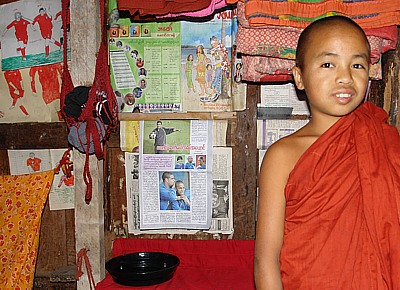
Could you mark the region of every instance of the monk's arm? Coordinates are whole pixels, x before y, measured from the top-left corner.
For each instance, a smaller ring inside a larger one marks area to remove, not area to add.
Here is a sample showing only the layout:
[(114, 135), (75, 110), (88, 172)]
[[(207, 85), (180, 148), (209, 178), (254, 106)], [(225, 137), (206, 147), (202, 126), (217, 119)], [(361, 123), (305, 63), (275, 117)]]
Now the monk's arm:
[(255, 283), (258, 290), (268, 290), (283, 289), (281, 279), (279, 258), (283, 242), (285, 211), (285, 202), (284, 189), (288, 178), (289, 170), (285, 161), (286, 147), (276, 143), (271, 146), (266, 154), (260, 171), (258, 209), (257, 220), (255, 249), (254, 270)]

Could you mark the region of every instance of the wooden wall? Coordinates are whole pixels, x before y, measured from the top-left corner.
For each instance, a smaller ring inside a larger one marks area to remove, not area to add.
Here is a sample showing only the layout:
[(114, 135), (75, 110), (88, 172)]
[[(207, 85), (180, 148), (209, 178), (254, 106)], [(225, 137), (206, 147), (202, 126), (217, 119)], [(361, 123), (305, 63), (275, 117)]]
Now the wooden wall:
[[(247, 110), (237, 113), (237, 120), (230, 121), (229, 132), (227, 137), (228, 143), (233, 147), (233, 175), (234, 239), (255, 239), (257, 181), (258, 169), (258, 152), (256, 146), (256, 105), (259, 101), (259, 84), (248, 84)], [(65, 266), (75, 265), (75, 239), (74, 210), (50, 211), (47, 204), (43, 215), (36, 278), (49, 277), (49, 273)], [(0, 174), (9, 174), (7, 149), (39, 149), (62, 148), (67, 147), (67, 129), (64, 123), (21, 123), (17, 124), (0, 124)], [(106, 148), (105, 176), (107, 181), (104, 186), (105, 235), (106, 259), (111, 257), (111, 241), (116, 237), (113, 231), (113, 226), (122, 220), (122, 205), (126, 206), (125, 184), (123, 154), (119, 148), (119, 136), (117, 132), (112, 134)], [(387, 52), (383, 58), (383, 81), (373, 81), (370, 98), (371, 101), (381, 107), (385, 107), (391, 114), (391, 122), (399, 127), (399, 111), (395, 110), (400, 103), (399, 90), (399, 78), (400, 56), (398, 47), (396, 51)], [(217, 238), (224, 239), (228, 236), (221, 235), (217, 237), (203, 233), (193, 235), (178, 235), (173, 238), (186, 239), (210, 239)], [(166, 237), (161, 235), (143, 235), (136, 238), (151, 238)], [(41, 288), (37, 285), (36, 289), (47, 289), (45, 285)], [(65, 287), (59, 289), (70, 289)]]

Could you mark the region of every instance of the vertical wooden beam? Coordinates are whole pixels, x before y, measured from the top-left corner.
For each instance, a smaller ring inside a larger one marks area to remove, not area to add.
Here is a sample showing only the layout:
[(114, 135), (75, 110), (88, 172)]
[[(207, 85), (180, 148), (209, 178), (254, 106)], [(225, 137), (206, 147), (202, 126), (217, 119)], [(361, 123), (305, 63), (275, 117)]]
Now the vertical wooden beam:
[[(94, 155), (90, 156), (89, 161), (89, 166), (93, 182), (92, 187), (92, 198), (89, 204), (85, 204), (85, 199), (86, 185), (82, 179), (85, 160), (85, 154), (76, 154), (74, 150), (74, 164), (79, 164), (74, 169), (76, 178), (75, 181), (75, 214), (76, 250), (77, 254), (83, 248), (87, 250), (87, 255), (89, 259), (95, 283), (97, 283), (105, 277), (104, 228), (103, 193), (103, 184), (102, 180), (103, 174), (103, 161), (99, 162)], [(77, 289), (86, 290), (90, 288), (86, 266), (83, 260), (82, 269), (84, 274), (77, 282)]]
[[(85, 162), (85, 155), (80, 153), (75, 150), (74, 155), (74, 165), (76, 177), (75, 192), (75, 219), (76, 241), (76, 248), (77, 254), (83, 247), (88, 251), (87, 255), (91, 264), (92, 272), (96, 283), (103, 279), (105, 275), (104, 234), (103, 189), (103, 173), (102, 166), (103, 162), (98, 162), (95, 156), (90, 156), (89, 165), (93, 181), (92, 188), (93, 196), (89, 206), (85, 203), (84, 198), (86, 190), (86, 185), (83, 181), (83, 170)], [(70, 6), (71, 12), (71, 61), (70, 70), (72, 79), (75, 86), (81, 85), (90, 86), (94, 83), (96, 58), (101, 38), (101, 22), (99, 12), (99, 0), (77, 0), (71, 2)], [(86, 271), (85, 264), (82, 268), (85, 274), (80, 279), (77, 283), (77, 289), (87, 290), (91, 289)]]
[(247, 91), (247, 99), (246, 110), (237, 113), (237, 119), (236, 128), (232, 130), (236, 140), (233, 155), (233, 197), (234, 219), (234, 229), (235, 227), (234, 239), (255, 239), (256, 208), (257, 186), (258, 165), (257, 142), (256, 136), (257, 132), (257, 123), (256, 114), (257, 104), (259, 97), (259, 86), (254, 84), (249, 84)]
[(99, 13), (99, 0), (75, 0), (77, 1), (71, 1), (70, 7), (71, 11), (71, 61), (70, 70), (72, 79), (75, 86), (81, 85), (90, 86), (92, 85), (94, 78), (96, 58), (101, 38), (101, 25)]

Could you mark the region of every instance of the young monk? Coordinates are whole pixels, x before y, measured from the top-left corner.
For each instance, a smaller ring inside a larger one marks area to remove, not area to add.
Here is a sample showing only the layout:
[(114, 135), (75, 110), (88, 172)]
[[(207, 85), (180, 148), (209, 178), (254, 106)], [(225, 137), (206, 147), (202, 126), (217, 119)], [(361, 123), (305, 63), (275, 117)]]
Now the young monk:
[(316, 21), (307, 27), (300, 36), (293, 75), (297, 88), (306, 92), (311, 112), (310, 122), (295, 133), (274, 143), (268, 150), (262, 164), (260, 175), (260, 185), (255, 252), (255, 281), (257, 289), (319, 289), (375, 289), (400, 289), (400, 137), (395, 127), (386, 124), (387, 114), (381, 109), (368, 102), (363, 102), (367, 88), (369, 75), (370, 47), (363, 30), (348, 17), (334, 16)]

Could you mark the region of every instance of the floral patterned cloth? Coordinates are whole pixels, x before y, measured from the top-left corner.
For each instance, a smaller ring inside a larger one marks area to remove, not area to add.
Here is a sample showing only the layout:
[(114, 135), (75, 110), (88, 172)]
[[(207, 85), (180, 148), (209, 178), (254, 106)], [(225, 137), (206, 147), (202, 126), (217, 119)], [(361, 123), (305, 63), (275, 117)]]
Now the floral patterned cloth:
[(21, 175), (10, 175), (0, 176), (0, 281), (1, 289), (19, 290), (32, 289), (39, 241), (40, 227), (42, 212), (50, 190), (54, 175), (54, 170), (31, 174)]
[(400, 11), (398, 1), (388, 0), (277, 0), (226, 0), (228, 4), (239, 3), (241, 2), (245, 4), (245, 15), (250, 25), (254, 27), (267, 25), (288, 26), (300, 28), (304, 28), (313, 21), (319, 18), (340, 14), (348, 16), (358, 23), (363, 28), (378, 28), (400, 24)]

